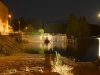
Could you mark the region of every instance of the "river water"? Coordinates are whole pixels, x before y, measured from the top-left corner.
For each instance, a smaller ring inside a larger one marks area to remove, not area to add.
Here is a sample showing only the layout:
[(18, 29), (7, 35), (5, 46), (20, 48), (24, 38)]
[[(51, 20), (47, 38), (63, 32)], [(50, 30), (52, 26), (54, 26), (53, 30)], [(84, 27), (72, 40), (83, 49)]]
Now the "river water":
[(65, 42), (55, 42), (47, 44), (41, 43), (31, 43), (23, 44), (22, 47), (25, 51), (23, 52), (34, 54), (40, 54), (38, 53), (43, 54), (55, 54), (55, 50), (56, 51), (61, 54), (61, 55), (69, 58), (70, 57), (74, 57), (76, 60), (77, 61), (85, 62), (90, 61), (95, 61), (99, 59), (99, 41), (96, 36), (96, 38), (92, 37), (92, 38), (85, 37), (87, 38), (79, 38), (77, 39), (77, 43), (75, 44), (69, 44)]

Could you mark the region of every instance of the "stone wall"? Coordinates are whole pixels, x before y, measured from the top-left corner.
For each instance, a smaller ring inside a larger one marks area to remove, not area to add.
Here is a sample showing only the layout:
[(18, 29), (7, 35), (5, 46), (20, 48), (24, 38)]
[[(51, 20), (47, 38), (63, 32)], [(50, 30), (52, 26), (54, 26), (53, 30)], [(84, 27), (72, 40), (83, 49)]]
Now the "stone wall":
[(44, 42), (45, 38), (44, 40), (43, 36), (37, 35), (34, 36), (30, 35), (23, 35), (22, 38), (22, 40), (28, 40), (28, 42)]
[(22, 38), (22, 40), (28, 40), (28, 42), (40, 42), (40, 43), (45, 41), (47, 37), (49, 41), (50, 40), (52, 42), (66, 42), (66, 35), (58, 35), (60, 36), (56, 35), (55, 36), (49, 35), (33, 35), (35, 36), (29, 35), (23, 35)]
[(13, 52), (17, 51), (21, 51), (21, 47), (19, 43), (15, 40), (15, 38), (10, 37), (12, 36), (6, 35), (0, 35), (0, 54), (9, 55)]

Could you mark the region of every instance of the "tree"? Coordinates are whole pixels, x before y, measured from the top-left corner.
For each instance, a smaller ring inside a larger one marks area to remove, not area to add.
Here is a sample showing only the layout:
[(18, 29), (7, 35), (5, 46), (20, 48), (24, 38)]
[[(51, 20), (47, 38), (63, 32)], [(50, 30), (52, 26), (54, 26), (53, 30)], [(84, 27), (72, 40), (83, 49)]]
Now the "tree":
[(42, 21), (40, 19), (39, 24), (38, 30), (39, 29), (43, 28), (42, 27)]
[(34, 17), (31, 21), (32, 26), (36, 29), (38, 30), (39, 26), (39, 20), (35, 18)]
[(13, 28), (16, 32), (19, 28), (18, 23), (18, 19), (15, 19), (14, 21)]
[(38, 29), (38, 33), (39, 31), (42, 35), (44, 33), (44, 29)]
[(85, 16), (81, 17), (81, 15), (79, 21), (74, 14), (70, 14), (70, 15), (67, 21), (67, 26), (66, 33), (71, 35), (78, 36), (88, 36), (90, 33), (89, 25), (87, 21), (86, 22), (86, 17)]
[(87, 23), (86, 18), (87, 17), (83, 16), (84, 17), (80, 16), (79, 23), (80, 30), (81, 34), (81, 36), (85, 36), (90, 35), (90, 30), (88, 22)]
[(25, 28), (26, 23), (24, 22), (26, 22), (25, 19), (26, 18), (22, 18), (18, 21), (20, 21), (20, 26), (21, 30)]
[(65, 34), (66, 32), (66, 24), (64, 23), (45, 23), (44, 25), (44, 29), (45, 33), (56, 33), (54, 34), (60, 33)]
[(74, 14), (70, 14), (70, 15), (67, 21), (67, 26), (66, 33), (71, 35), (78, 36), (80, 35), (80, 29), (78, 24), (78, 20)]
[(29, 26), (27, 25), (31, 24), (30, 19), (26, 19), (25, 22), (25, 26)]
[(32, 31), (36, 31), (34, 27), (30, 24), (27, 26), (28, 30), (34, 32)]

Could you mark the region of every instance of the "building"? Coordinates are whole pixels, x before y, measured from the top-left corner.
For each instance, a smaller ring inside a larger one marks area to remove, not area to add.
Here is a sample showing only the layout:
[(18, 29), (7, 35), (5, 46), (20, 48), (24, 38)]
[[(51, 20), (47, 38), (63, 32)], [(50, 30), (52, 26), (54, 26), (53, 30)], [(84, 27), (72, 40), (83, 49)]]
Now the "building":
[(8, 31), (8, 7), (5, 5), (0, 1), (0, 33), (7, 33)]

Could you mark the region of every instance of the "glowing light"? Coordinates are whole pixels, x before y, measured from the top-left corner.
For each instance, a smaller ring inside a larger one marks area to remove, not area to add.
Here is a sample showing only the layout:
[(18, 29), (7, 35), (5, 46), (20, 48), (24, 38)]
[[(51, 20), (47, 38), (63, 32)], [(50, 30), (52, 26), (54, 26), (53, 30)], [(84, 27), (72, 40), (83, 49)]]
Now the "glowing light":
[(97, 15), (100, 17), (100, 14)]
[(99, 59), (100, 57), (100, 38), (98, 38), (99, 40)]
[(29, 28), (26, 27), (25, 29), (27, 30)]
[(40, 36), (40, 40), (42, 40), (42, 36)]
[(11, 18), (11, 15), (8, 16)]
[(11, 24), (11, 15), (9, 15), (10, 21), (10, 26)]

